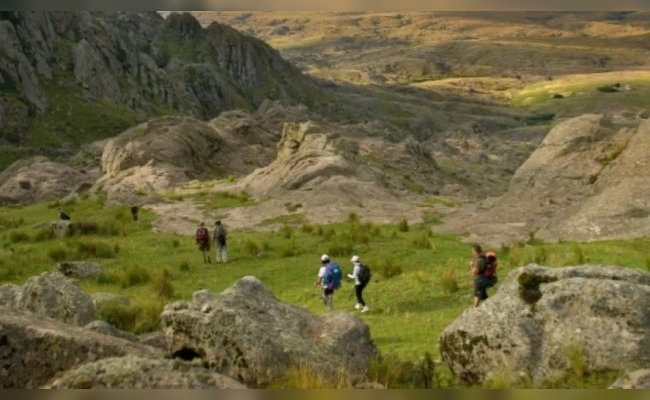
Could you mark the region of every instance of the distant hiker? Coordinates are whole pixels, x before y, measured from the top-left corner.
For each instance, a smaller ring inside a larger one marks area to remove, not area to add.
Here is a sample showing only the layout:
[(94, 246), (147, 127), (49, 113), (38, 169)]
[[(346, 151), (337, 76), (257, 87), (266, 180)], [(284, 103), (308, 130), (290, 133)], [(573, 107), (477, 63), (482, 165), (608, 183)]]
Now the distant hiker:
[(496, 277), (495, 273), (496, 265), (496, 255), (492, 254), (488, 262), (488, 258), (483, 253), (481, 246), (475, 243), (472, 247), (473, 260), (470, 263), (471, 273), (474, 278), (474, 307), (478, 307), (480, 303), (488, 298), (487, 289), (496, 283)]
[(130, 210), (132, 217), (133, 221), (137, 222), (138, 220), (138, 215), (139, 209), (137, 205), (131, 205)]
[(336, 262), (331, 260), (327, 254), (323, 254), (321, 257), (321, 266), (319, 270), (317, 279), (315, 283), (316, 286), (321, 286), (323, 299), (324, 303), (330, 311), (333, 310), (333, 295), (336, 290), (340, 288), (341, 278), (342, 272), (341, 274), (340, 266)]
[(204, 263), (211, 263), (210, 254), (210, 235), (208, 230), (205, 226), (205, 222), (201, 222), (199, 226), (196, 231), (196, 243), (199, 247), (199, 250), (202, 252), (203, 256)]
[(366, 304), (362, 296), (363, 291), (370, 280), (371, 277), (370, 270), (365, 264), (361, 262), (359, 255), (354, 255), (351, 259), (351, 261), (354, 265), (353, 272), (347, 276), (355, 281), (355, 294), (357, 301), (357, 303), (354, 308), (358, 310), (361, 309), (361, 312), (365, 312), (370, 311)]
[(64, 211), (60, 208), (58, 210), (59, 214), (59, 218), (62, 220), (69, 220), (71, 219), (69, 215)]
[(215, 223), (215, 227), (213, 233), (213, 241), (216, 246), (216, 261), (226, 263), (227, 261), (227, 231), (225, 227), (219, 219)]

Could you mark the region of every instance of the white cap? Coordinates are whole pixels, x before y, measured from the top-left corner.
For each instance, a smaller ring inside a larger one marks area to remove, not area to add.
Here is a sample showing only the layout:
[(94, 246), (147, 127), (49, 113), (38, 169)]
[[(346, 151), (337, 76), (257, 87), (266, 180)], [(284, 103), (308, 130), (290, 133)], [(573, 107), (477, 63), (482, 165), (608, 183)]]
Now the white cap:
[(322, 262), (323, 261), (327, 261), (329, 260), (329, 256), (327, 254), (323, 254), (321, 257)]
[(360, 257), (358, 255), (354, 255), (351, 259), (352, 262), (356, 263), (360, 262)]

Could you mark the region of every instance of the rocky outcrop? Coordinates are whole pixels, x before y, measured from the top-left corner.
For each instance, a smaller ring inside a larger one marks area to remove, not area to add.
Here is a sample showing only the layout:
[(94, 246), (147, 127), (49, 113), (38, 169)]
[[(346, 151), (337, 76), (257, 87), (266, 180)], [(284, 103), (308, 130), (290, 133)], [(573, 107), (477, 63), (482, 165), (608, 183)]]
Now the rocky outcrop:
[(645, 172), (650, 164), (650, 121), (642, 121), (632, 125), (627, 121), (619, 121), (602, 114), (588, 114), (561, 122), (552, 129), (540, 145), (516, 171), (506, 193), (460, 210), (449, 218), (455, 222), (448, 226), (435, 227), (440, 231), (463, 231), (472, 233), (470, 240), (497, 245), (527, 238), (532, 231), (536, 238), (551, 241), (563, 239), (580, 241), (633, 238), (650, 234), (650, 204), (646, 195), (650, 189), (650, 180)]
[(102, 273), (103, 269), (101, 265), (95, 263), (79, 261), (68, 261), (66, 262), (62, 262), (57, 264), (55, 270), (61, 273), (65, 276), (71, 278), (77, 278), (84, 279), (94, 277)]
[(160, 317), (170, 352), (178, 357), (190, 358), (199, 357), (213, 369), (253, 387), (264, 387), (282, 376), (288, 369), (305, 366), (323, 374), (336, 374), (345, 369), (353, 377), (363, 376), (376, 352), (368, 327), (352, 314), (337, 312), (329, 313), (323, 316), (314, 316), (307, 310), (282, 303), (257, 278), (249, 276), (243, 278), (221, 293), (215, 294), (205, 290), (194, 292), (193, 302), (178, 302), (167, 305)]
[(114, 327), (108, 323), (102, 320), (95, 320), (84, 326), (84, 328), (95, 332), (114, 337), (126, 340), (133, 342), (138, 342), (139, 340), (137, 336), (128, 332), (122, 331)]
[(6, 308), (0, 305), (0, 388), (13, 388), (18, 389), (37, 388), (45, 384), (58, 374), (84, 363), (110, 357), (120, 357), (128, 355), (154, 357), (162, 357), (162, 352), (147, 346), (97, 333), (25, 311)]
[[(156, 12), (7, 12), (0, 13), (0, 37), (4, 45), (0, 51), (0, 103), (6, 117), (0, 118), (0, 136), (17, 145), (31, 145), (30, 131), (34, 115), (48, 116), (56, 112), (56, 118), (70, 119), (68, 128), (62, 120), (37, 133), (52, 142), (62, 141), (57, 135), (74, 136), (88, 126), (75, 126), (80, 122), (60, 108), (71, 104), (83, 104), (89, 100), (98, 109), (104, 119), (92, 133), (93, 137), (113, 135), (109, 127), (126, 128), (124, 114), (141, 121), (150, 117), (177, 112), (202, 119), (214, 118), (223, 111), (235, 108), (254, 109), (266, 98), (286, 102), (311, 102), (312, 81), (265, 43), (219, 23), (203, 28), (191, 14), (171, 14), (165, 19)], [(14, 118), (22, 114), (28, 118)]]
[(477, 308), (468, 309), (443, 331), (439, 339), (440, 355), (455, 376), (467, 383), (477, 383), (493, 377), (495, 373), (506, 372), (511, 376), (526, 375), (537, 385), (559, 378), (573, 367), (577, 357), (584, 361), (583, 371), (624, 371), (650, 366), (650, 274), (644, 271), (610, 266), (587, 265), (557, 268), (548, 268), (535, 265), (529, 265), (510, 272), (494, 295)]
[(78, 170), (65, 164), (51, 161), (45, 157), (39, 156), (18, 161), (0, 173), (0, 205), (15, 204), (28, 204), (61, 199), (73, 193), (80, 193), (90, 188), (100, 175), (92, 171)]
[(0, 288), (0, 295), (6, 300), (2, 303), (6, 306), (12, 306), (17, 309), (29, 311), (42, 316), (52, 318), (66, 323), (83, 326), (96, 319), (96, 310), (92, 300), (75, 282), (58, 272), (40, 274), (31, 278), (21, 287), (13, 285), (5, 285)]
[(134, 356), (108, 358), (86, 364), (65, 373), (61, 377), (41, 388), (48, 389), (246, 389), (246, 386), (233, 379), (210, 371), (204, 367), (180, 360), (156, 359)]
[(642, 369), (627, 373), (623, 376), (615, 381), (608, 389), (650, 389), (650, 369)]

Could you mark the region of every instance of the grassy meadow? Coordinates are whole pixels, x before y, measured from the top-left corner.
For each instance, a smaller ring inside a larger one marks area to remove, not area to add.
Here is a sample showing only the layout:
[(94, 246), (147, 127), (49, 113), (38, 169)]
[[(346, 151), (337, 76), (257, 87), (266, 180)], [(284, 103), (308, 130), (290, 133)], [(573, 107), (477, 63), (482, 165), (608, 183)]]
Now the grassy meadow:
[[(371, 312), (357, 315), (370, 327), (372, 336), (386, 360), (393, 360), (392, 365), (409, 365), (439, 359), (437, 337), (443, 329), (472, 304), (472, 293), (468, 265), (471, 248), (460, 237), (432, 234), (426, 226), (409, 224), (378, 225), (367, 222), (351, 213), (345, 223), (329, 225), (285, 224), (272, 231), (232, 230), (229, 241), (229, 263), (205, 265), (192, 237), (151, 231), (150, 224), (156, 216), (142, 209), (139, 224), (132, 221), (127, 207), (106, 207), (99, 200), (85, 199), (60, 204), (56, 202), (29, 206), (0, 207), (0, 284), (10, 283), (21, 284), (33, 275), (52, 270), (59, 261), (87, 260), (101, 264), (105, 270), (100, 276), (78, 282), (88, 293), (113, 292), (130, 297), (131, 306), (108, 305), (98, 311), (102, 318), (124, 330), (141, 333), (158, 329), (158, 315), (166, 303), (182, 299), (190, 299), (193, 292), (202, 289), (218, 292), (228, 287), (243, 276), (254, 275), (263, 281), (281, 301), (321, 314), (327, 312), (315, 283), (320, 253), (327, 253), (341, 264), (344, 273), (351, 273), (350, 255), (357, 253), (372, 268), (373, 278), (366, 291), (365, 297)], [(500, 257), (499, 273), (503, 277), (511, 269), (532, 262), (555, 266), (580, 264), (586, 262), (610, 264), (650, 270), (650, 258), (646, 253), (650, 239), (616, 242), (543, 244), (531, 236), (527, 242), (504, 245), (496, 250)], [(48, 225), (56, 219), (58, 206), (63, 207), (78, 224), (71, 234), (61, 238), (53, 237)], [(335, 309), (354, 312), (353, 284), (348, 278), (335, 296)], [(375, 367), (377, 378), (393, 387), (414, 387), (398, 379), (389, 380), (390, 369)], [(438, 385), (453, 386), (446, 368), (441, 366), (437, 369)], [(573, 380), (570, 387), (603, 387), (611, 382), (588, 382)], [(304, 375), (288, 387), (307, 386)]]

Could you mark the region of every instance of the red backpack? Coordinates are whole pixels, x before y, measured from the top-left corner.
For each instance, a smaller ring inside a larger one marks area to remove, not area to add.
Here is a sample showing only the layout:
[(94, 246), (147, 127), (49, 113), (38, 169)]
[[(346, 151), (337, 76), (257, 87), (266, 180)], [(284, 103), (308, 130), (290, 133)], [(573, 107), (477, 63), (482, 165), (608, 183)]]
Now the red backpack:
[(488, 277), (495, 277), (496, 275), (496, 271), (498, 263), (497, 260), (496, 253), (492, 251), (490, 251), (485, 253), (485, 268), (483, 274), (483, 276)]
[(207, 228), (203, 227), (201, 227), (197, 229), (196, 234), (196, 238), (197, 242), (201, 242), (202, 243), (208, 240), (209, 240), (209, 234)]

